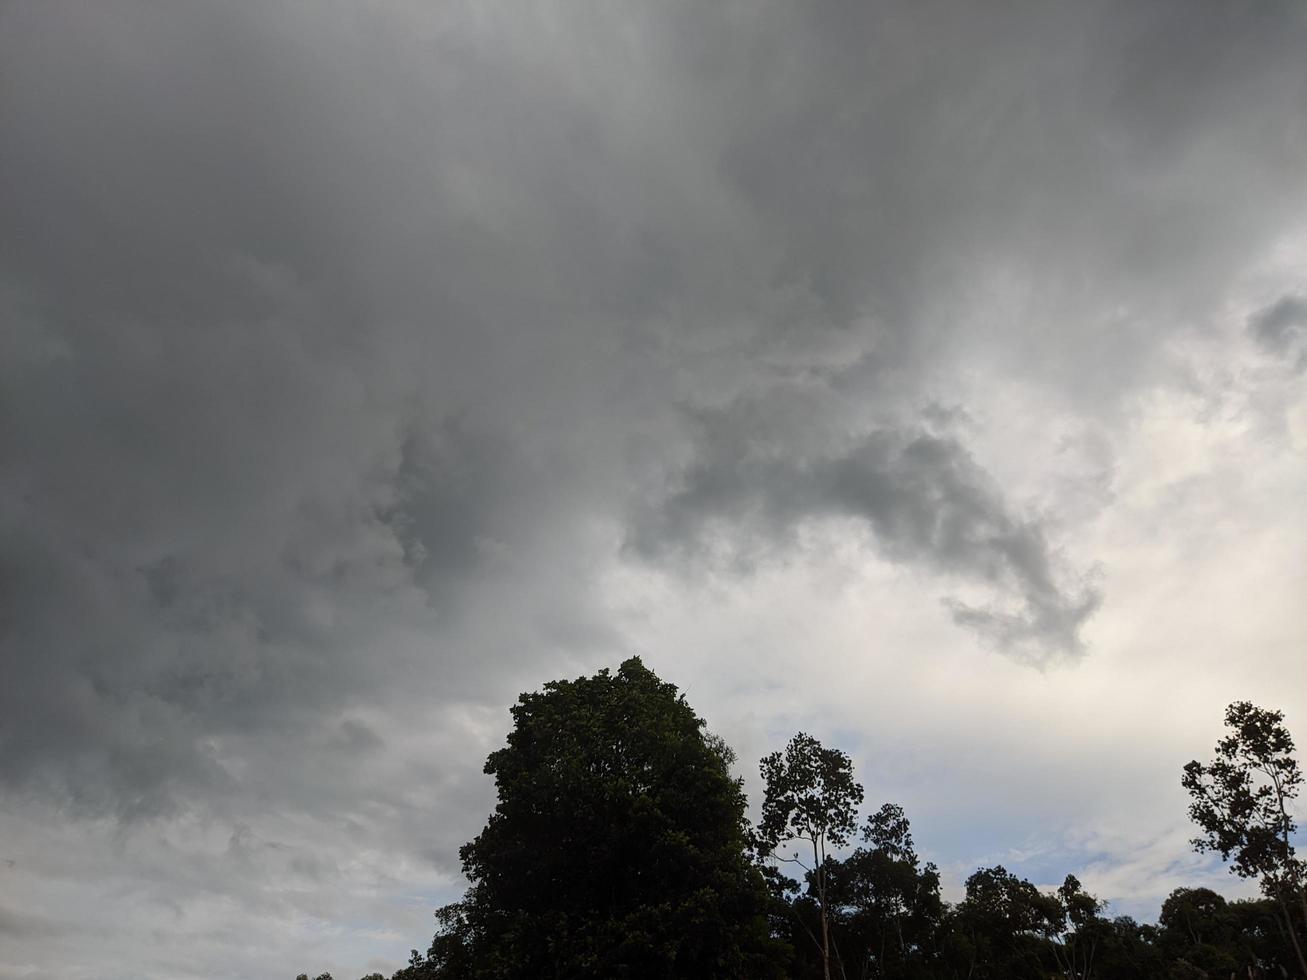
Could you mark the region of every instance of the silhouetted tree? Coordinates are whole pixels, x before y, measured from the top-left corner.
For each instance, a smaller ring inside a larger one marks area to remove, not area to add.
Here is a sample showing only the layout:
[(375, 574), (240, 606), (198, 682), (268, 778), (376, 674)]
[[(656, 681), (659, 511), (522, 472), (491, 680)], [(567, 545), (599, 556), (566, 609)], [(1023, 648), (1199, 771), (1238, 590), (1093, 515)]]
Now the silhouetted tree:
[(875, 977), (903, 980), (929, 976), (935, 936), (945, 908), (939, 894), (939, 873), (933, 864), (921, 865), (916, 854), (907, 817), (900, 805), (886, 804), (868, 818), (862, 832), (863, 844), (843, 862), (831, 861), (826, 885), (834, 919), (838, 921), (838, 941), (833, 952), (844, 976), (868, 980)]
[(1183, 975), (1189, 970), (1199, 970), (1204, 975), (1225, 977), (1241, 971), (1237, 950), (1237, 931), (1226, 901), (1222, 896), (1207, 888), (1177, 888), (1164, 902), (1159, 917), (1158, 945), (1166, 961), (1177, 972)]
[[(759, 767), (766, 786), (757, 837), (762, 852), (802, 867), (810, 877), (817, 905), (820, 935), (813, 937), (820, 951), (824, 980), (831, 980), (830, 925), (826, 886), (828, 850), (845, 845), (856, 828), (856, 812), (863, 799), (863, 788), (854, 780), (850, 758), (838, 749), (828, 749), (811, 736), (801, 732), (793, 737), (783, 753), (775, 751), (762, 759)], [(787, 856), (777, 851), (782, 844), (802, 841), (811, 852), (810, 862), (796, 850)]]
[(1232, 732), (1217, 743), (1214, 760), (1206, 765), (1193, 760), (1185, 766), (1181, 783), (1194, 799), (1188, 812), (1204, 833), (1192, 842), (1197, 851), (1218, 851), (1239, 877), (1259, 879), (1264, 893), (1278, 903), (1302, 973), (1307, 977), (1307, 961), (1298, 930), (1307, 928), (1307, 890), (1303, 862), (1296, 857), (1291, 838), (1296, 829), (1287, 804), (1295, 798), (1304, 778), (1292, 754), (1295, 745), (1283, 722), (1283, 712), (1262, 709), (1244, 701), (1232, 703), (1226, 710), (1225, 724)]
[(1084, 890), (1079, 880), (1073, 875), (1067, 875), (1056, 894), (1062, 911), (1063, 932), (1053, 937), (1051, 948), (1060, 973), (1070, 980), (1090, 980), (1101, 947), (1108, 938), (1109, 924), (1100, 916), (1106, 904)]
[(1095, 958), (1096, 976), (1104, 980), (1155, 980), (1166, 973), (1156, 944), (1157, 929), (1154, 925), (1141, 924), (1128, 916), (1119, 916), (1108, 922)]
[(1057, 897), (1043, 893), (1030, 882), (1010, 873), (1002, 865), (977, 871), (967, 879), (965, 899), (949, 915), (947, 948), (953, 974), (981, 980), (1043, 980), (1056, 966), (1050, 943), (1065, 930), (1065, 913)]
[[(447, 964), (445, 960), (436, 956), (436, 945), (445, 937), (438, 933), (429, 952), (425, 956), (415, 949), (411, 950), (409, 964), (394, 974), (391, 980), (438, 980), (458, 975), (456, 969)], [(444, 910), (437, 911), (438, 921)]]

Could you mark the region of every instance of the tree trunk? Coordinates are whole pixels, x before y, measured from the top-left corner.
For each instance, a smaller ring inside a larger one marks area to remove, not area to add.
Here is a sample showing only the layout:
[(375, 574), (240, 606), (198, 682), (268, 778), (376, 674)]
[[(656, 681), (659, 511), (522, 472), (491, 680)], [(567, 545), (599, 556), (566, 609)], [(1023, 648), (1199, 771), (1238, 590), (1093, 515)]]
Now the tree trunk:
[(821, 949), (823, 969), (823, 980), (832, 980), (830, 967), (829, 930), (824, 882), (824, 846), (819, 852), (818, 843), (814, 838), (813, 843), (814, 863), (816, 867), (816, 877), (818, 890), (821, 930)]
[[(1289, 884), (1299, 900), (1303, 912), (1304, 926), (1307, 926), (1307, 890), (1302, 887), (1293, 856), (1293, 849), (1289, 836), (1288, 828), (1291, 822), (1287, 811), (1285, 791), (1278, 774), (1272, 770), (1268, 772), (1272, 781), (1281, 818), (1280, 826), (1282, 838), (1284, 873), (1289, 876)], [(1282, 895), (1282, 887), (1276, 887), (1276, 896), (1284, 915), (1290, 938), (1304, 978), (1307, 978), (1307, 962), (1300, 944), (1285, 901)]]
[(830, 968), (829, 943), (829, 937), (828, 924), (825, 907), (823, 901), (821, 911), (822, 943), (823, 975), (824, 980), (832, 980)]
[(1276, 900), (1280, 907), (1288, 934), (1299, 964), (1303, 977), (1307, 979), (1307, 961), (1298, 939), (1294, 923), (1289, 913), (1288, 907), (1284, 900), (1281, 889), (1276, 888)]

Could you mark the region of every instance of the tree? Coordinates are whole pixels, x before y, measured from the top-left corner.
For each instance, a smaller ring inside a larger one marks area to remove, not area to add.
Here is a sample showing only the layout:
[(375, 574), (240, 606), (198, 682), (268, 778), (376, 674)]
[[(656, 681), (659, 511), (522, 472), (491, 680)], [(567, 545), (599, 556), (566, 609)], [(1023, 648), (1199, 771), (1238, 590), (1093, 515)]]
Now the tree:
[(1052, 943), (1065, 931), (1065, 912), (1058, 896), (1043, 893), (1033, 884), (998, 866), (976, 870), (965, 882), (965, 898), (954, 910), (949, 921), (949, 957), (954, 963), (954, 974), (979, 980), (1046, 980), (1050, 960), (1056, 966)]
[(1105, 980), (1156, 980), (1164, 975), (1163, 963), (1156, 945), (1157, 927), (1152, 925), (1142, 925), (1129, 916), (1119, 916), (1108, 922), (1095, 958), (1098, 976)]
[[(451, 938), (443, 933), (436, 936), (429, 951), (425, 956), (416, 949), (412, 949), (408, 965), (394, 973), (392, 980), (439, 980), (460, 974), (457, 972), (458, 964), (452, 964), (438, 952), (438, 946), (444, 941)], [(462, 937), (453, 937), (453, 944), (456, 949), (462, 950)], [(444, 909), (437, 912), (438, 921)]]
[(546, 684), (543, 692), (523, 694), (512, 710), (514, 724), (506, 746), (490, 755), (484, 770), (495, 778), (499, 800), (483, 831), (459, 852), (470, 887), (462, 901), (439, 911), (441, 928), (422, 967), (435, 977), (549, 980), (553, 978), (736, 978), (777, 976), (783, 967), (783, 949), (771, 940), (765, 917), (767, 895), (761, 874), (748, 860), (743, 785), (728, 772), (729, 749), (704, 733), (704, 724), (672, 685), (662, 682), (637, 659), (628, 660), (611, 673)]
[(1084, 890), (1079, 880), (1073, 875), (1068, 874), (1055, 894), (1061, 906), (1065, 931), (1054, 939), (1052, 948), (1060, 972), (1069, 980), (1089, 980), (1093, 972), (1099, 948), (1109, 940), (1111, 926), (1100, 916), (1106, 904)]
[(1239, 959), (1252, 968), (1245, 971), (1249, 976), (1288, 977), (1293, 967), (1294, 955), (1275, 900), (1267, 898), (1234, 900), (1228, 904), (1228, 911), (1234, 926)]
[(1191, 842), (1197, 851), (1218, 851), (1239, 877), (1260, 879), (1263, 891), (1278, 903), (1302, 973), (1307, 977), (1307, 961), (1290, 906), (1296, 906), (1303, 926), (1307, 928), (1307, 881), (1291, 840), (1297, 828), (1287, 809), (1304, 780), (1293, 754), (1294, 744), (1280, 712), (1258, 708), (1245, 700), (1228, 705), (1224, 723), (1232, 732), (1217, 743), (1214, 760), (1206, 765), (1193, 760), (1185, 766), (1181, 783), (1193, 799), (1188, 813), (1203, 833)]
[[(777, 751), (761, 759), (760, 770), (766, 786), (758, 833), (760, 851), (803, 867), (815, 888), (819, 914), (820, 938), (814, 937), (820, 950), (824, 980), (831, 980), (830, 923), (826, 889), (828, 850), (846, 845), (856, 826), (856, 811), (863, 798), (863, 789), (853, 778), (851, 761), (843, 751), (824, 748), (816, 738), (800, 732), (791, 739), (783, 754)], [(796, 851), (787, 857), (777, 853), (780, 844), (802, 841), (811, 847), (811, 866)]]
[(1228, 976), (1241, 971), (1237, 948), (1235, 923), (1225, 898), (1208, 888), (1177, 888), (1166, 898), (1159, 915), (1159, 947), (1172, 967), (1171, 972), (1184, 976), (1186, 968), (1200, 971), (1203, 976)]
[(834, 915), (840, 920), (840, 940), (834, 952), (846, 975), (864, 980), (871, 977), (902, 980), (928, 976), (937, 932), (944, 908), (939, 892), (939, 870), (931, 863), (922, 866), (916, 855), (909, 822), (902, 807), (887, 803), (868, 818), (862, 832), (863, 843), (843, 862), (830, 862), (826, 893)]

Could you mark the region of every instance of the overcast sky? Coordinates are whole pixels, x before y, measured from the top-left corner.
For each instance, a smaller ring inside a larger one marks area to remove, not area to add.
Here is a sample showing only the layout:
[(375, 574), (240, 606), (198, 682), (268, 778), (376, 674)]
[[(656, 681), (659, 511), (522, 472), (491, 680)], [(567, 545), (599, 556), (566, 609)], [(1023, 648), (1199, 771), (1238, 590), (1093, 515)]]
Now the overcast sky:
[(388, 974), (431, 938), (433, 908), (461, 894), (457, 847), (478, 832), (494, 800), (483, 757), (503, 742), (516, 694), (641, 655), (733, 745), (756, 797), (756, 759), (802, 728), (853, 755), (870, 804), (901, 802), (952, 898), (977, 865), (999, 862), (1043, 885), (1074, 872), (1116, 910), (1146, 918), (1181, 883), (1246, 894), (1217, 864), (1190, 854), (1180, 766), (1209, 755), (1231, 699), (1282, 708), (1302, 743), (1307, 732), (1307, 6), (1286, 2), (777, 3), (51, 2), (16, 0), (0, 12), (0, 979), (121, 980)]

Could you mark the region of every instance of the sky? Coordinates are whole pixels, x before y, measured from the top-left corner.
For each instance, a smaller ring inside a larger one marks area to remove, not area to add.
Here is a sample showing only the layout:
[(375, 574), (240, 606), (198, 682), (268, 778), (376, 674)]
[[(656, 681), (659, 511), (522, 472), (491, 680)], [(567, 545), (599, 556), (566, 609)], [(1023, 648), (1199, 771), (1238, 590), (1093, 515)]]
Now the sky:
[(1254, 891), (1190, 848), (1180, 767), (1211, 754), (1226, 703), (1242, 698), (1279, 710), (1307, 741), (1307, 8), (1298, 2), (770, 2), (79, 2), (15, 0), (0, 18), (0, 979), (103, 980), (387, 975), (431, 939), (433, 909), (462, 893), (457, 847), (477, 834), (495, 800), (483, 759), (503, 742), (517, 694), (641, 656), (733, 746), (755, 801), (758, 759), (802, 729), (851, 754), (871, 808), (898, 801), (952, 898), (974, 868), (998, 862), (1044, 886), (1073, 872), (1115, 912), (1150, 919), (1172, 887), (1208, 885), (1234, 897)]

